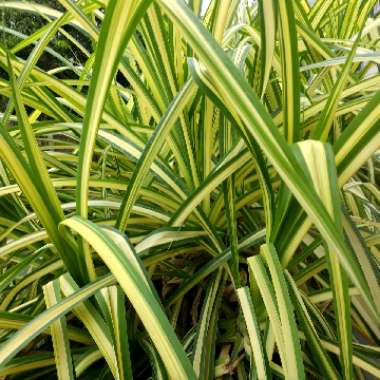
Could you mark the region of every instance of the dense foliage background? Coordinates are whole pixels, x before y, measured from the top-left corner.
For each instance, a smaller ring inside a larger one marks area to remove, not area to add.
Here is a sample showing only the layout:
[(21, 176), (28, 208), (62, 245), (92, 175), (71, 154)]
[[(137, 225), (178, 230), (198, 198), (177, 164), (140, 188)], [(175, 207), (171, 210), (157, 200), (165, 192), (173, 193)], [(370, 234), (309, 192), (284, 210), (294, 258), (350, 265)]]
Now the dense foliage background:
[(0, 376), (5, 379), (304, 379), (357, 379), (380, 378), (380, 64), (379, 3), (374, 0), (262, 0), (258, 1), (216, 0), (79, 0), (0, 1)]

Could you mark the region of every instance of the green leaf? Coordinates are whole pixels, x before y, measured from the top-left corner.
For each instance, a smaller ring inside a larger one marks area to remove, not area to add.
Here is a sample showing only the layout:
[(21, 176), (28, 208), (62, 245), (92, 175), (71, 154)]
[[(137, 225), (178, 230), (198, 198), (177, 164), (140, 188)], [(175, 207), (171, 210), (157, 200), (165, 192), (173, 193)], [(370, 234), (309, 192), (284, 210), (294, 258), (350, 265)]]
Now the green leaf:
[(132, 247), (124, 237), (117, 232), (112, 230), (102, 229), (94, 224), (79, 217), (73, 217), (66, 220), (61, 223), (61, 230), (65, 227), (69, 228), (78, 233), (89, 243), (90, 243), (109, 268), (117, 280), (132, 304), (144, 325), (156, 347), (170, 375), (174, 377), (196, 378), (184, 351), (179, 342), (158, 300)]
[(248, 287), (243, 287), (238, 289), (237, 288), (237, 292), (246, 324), (252, 354), (255, 365), (256, 374), (258, 379), (268, 379), (270, 375), (270, 370), (268, 366), (268, 359), (265, 353), (261, 336), (260, 328), (255, 310), (250, 293)]
[[(74, 379), (74, 373), (73, 371), (72, 360), (69, 343), (66, 319), (63, 317), (52, 323), (50, 328), (53, 342), (54, 352), (58, 378), (60, 380)], [(59, 281), (55, 280), (45, 285), (43, 289), (47, 308), (51, 307), (57, 304), (62, 300), (60, 293)]]
[[(295, 148), (300, 161), (303, 161), (304, 169), (309, 175), (312, 182), (324, 205), (328, 209), (336, 224), (343, 234), (340, 197), (333, 153), (330, 146), (316, 141), (304, 141), (297, 144)], [(344, 374), (344, 378), (348, 379), (352, 378), (352, 333), (351, 318), (350, 299), (348, 291), (349, 287), (348, 279), (334, 250), (328, 247), (327, 252), (327, 258), (334, 296), (334, 303), (336, 318), (336, 322), (341, 350), (341, 357)], [(350, 254), (351, 263), (355, 263), (355, 258)]]

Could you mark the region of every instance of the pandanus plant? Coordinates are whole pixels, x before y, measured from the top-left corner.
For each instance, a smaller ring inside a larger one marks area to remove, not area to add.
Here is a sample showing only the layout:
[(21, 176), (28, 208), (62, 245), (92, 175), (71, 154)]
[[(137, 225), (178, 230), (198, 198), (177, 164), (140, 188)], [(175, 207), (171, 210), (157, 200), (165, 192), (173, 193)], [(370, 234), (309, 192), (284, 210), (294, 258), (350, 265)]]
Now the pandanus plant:
[[(45, 23), (30, 35), (24, 35), (14, 26), (2, 25), (0, 94), (2, 98), (0, 121), (0, 332), (0, 376), (5, 379), (305, 379), (351, 379), (380, 378), (380, 154), (380, 131), (379, 18), (374, 0), (268, 0), (250, 1), (228, 0), (59, 0), (57, 8), (28, 1), (1, 1), (1, 12), (30, 12)], [(52, 43), (58, 35), (72, 48), (73, 57), (62, 56)], [(19, 41), (8, 47), (7, 34)]]

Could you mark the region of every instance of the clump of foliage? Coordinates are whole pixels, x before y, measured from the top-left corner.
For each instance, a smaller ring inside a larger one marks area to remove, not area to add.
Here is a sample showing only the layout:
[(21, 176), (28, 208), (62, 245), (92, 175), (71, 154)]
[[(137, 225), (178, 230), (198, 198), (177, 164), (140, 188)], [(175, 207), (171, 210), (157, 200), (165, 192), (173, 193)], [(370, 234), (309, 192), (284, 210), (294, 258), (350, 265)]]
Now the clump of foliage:
[[(374, 0), (261, 1), (215, 0), (205, 3), (199, 0), (58, 0), (60, 8), (23, 1), (0, 2), (0, 10), (30, 13), (45, 21), (28, 37), (0, 47), (0, 93), (5, 99), (0, 116), (0, 340), (0, 377), (8, 379), (278, 379), (349, 379), (380, 378), (380, 161), (380, 126), (379, 23)], [(51, 43), (59, 34), (71, 48), (62, 56)], [(84, 55), (79, 61), (64, 55), (72, 49)], [(43, 65), (48, 56), (55, 56), (51, 66)]]

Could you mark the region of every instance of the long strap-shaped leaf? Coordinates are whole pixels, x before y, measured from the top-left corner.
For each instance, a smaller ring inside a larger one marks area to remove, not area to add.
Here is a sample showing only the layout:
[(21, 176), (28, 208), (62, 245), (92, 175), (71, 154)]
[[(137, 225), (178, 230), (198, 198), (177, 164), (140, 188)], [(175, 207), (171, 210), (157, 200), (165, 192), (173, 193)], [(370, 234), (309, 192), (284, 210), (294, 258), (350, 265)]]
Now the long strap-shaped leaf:
[(138, 22), (144, 13), (150, 2), (150, 0), (137, 1), (111, 0), (108, 4), (97, 46), (97, 52), (91, 82), (87, 99), (85, 117), (83, 123), (83, 133), (81, 137), (79, 170), (77, 196), (78, 210), (81, 215), (87, 217), (87, 207), (89, 172), (97, 132), (108, 90), (127, 43), (131, 36)]
[[(65, 318), (63, 317), (51, 324), (51, 332), (53, 343), (54, 352), (58, 378), (60, 380), (70, 380), (74, 379), (74, 374), (70, 349), (67, 330), (67, 324)], [(43, 288), (46, 304), (48, 308), (58, 303), (62, 300), (60, 292), (59, 283), (56, 279), (44, 286)]]
[(263, 259), (260, 254), (256, 256), (249, 257), (247, 261), (250, 269), (250, 274), (253, 280), (252, 283), (256, 284), (260, 291), (261, 296), (268, 314), (269, 321), (281, 360), (281, 363), (284, 371), (287, 375), (289, 373), (287, 355), (291, 355), (292, 352), (287, 353), (285, 346), (284, 337), (281, 324), (281, 320), (277, 302), (276, 295), (273, 284), (268, 275)]
[(54, 218), (43, 197), (43, 191), (40, 192), (33, 180), (34, 178), (29, 166), (16, 145), (5, 129), (0, 127), (0, 156), (3, 160), (15, 178), (19, 186), (35, 211), (43, 225), (45, 226), (50, 238), (57, 248), (68, 269), (75, 277), (80, 278), (80, 274), (78, 270), (77, 260), (65, 246), (64, 242), (58, 232), (57, 227), (57, 220)]
[(11, 61), (9, 56), (7, 58), (11, 85), (18, 121), (23, 137), (25, 152), (29, 162), (30, 168), (33, 174), (33, 179), (39, 188), (47, 197), (46, 201), (47, 205), (51, 210), (51, 214), (55, 219), (57, 223), (63, 218), (63, 214), (58, 197), (51, 182), (47, 169), (31, 126), (24, 106), (21, 99), (21, 95), (15, 78)]
[[(305, 141), (297, 144), (295, 148), (299, 157), (300, 162), (304, 164), (305, 172), (309, 173), (312, 183), (316, 190), (320, 195), (322, 201), (328, 209), (336, 224), (342, 230), (342, 224), (340, 200), (340, 196), (337, 179), (334, 156), (330, 146), (317, 141)], [(341, 351), (342, 365), (345, 379), (352, 379), (352, 335), (349, 289), (348, 279), (333, 249), (328, 248), (328, 257), (329, 268), (334, 296), (335, 313), (337, 320), (337, 326)], [(352, 261), (356, 260), (352, 254)], [(351, 254), (349, 249), (346, 254)]]
[[(9, 330), (17, 329), (17, 330), (22, 328), (34, 319), (33, 318), (24, 314), (19, 313), (15, 312), (0, 312), (0, 328), (5, 329), (11, 329)], [(72, 327), (68, 327), (68, 338), (74, 342), (78, 342), (82, 344), (89, 345), (93, 345), (93, 341), (89, 335), (85, 332), (78, 328)], [(49, 334), (52, 332), (48, 329), (43, 332), (45, 334)]]
[(380, 146), (380, 91), (378, 91), (362, 111), (357, 115), (343, 132), (334, 146), (334, 150), (336, 157), (336, 161), (339, 178), (339, 184), (342, 186), (365, 162)]
[(213, 359), (215, 354), (215, 345), (216, 341), (217, 325), (219, 317), (219, 310), (225, 282), (224, 280), (225, 274), (223, 269), (219, 269), (214, 276), (210, 279), (199, 320), (197, 325), (197, 329), (194, 343), (192, 356), (193, 360), (193, 367), (198, 379), (203, 380), (215, 378), (214, 369), (215, 371)]
[(260, 253), (264, 256), (270, 273), (276, 297), (279, 314), (283, 333), (285, 353), (286, 357), (288, 378), (304, 379), (304, 369), (302, 361), (301, 351), (296, 322), (294, 316), (294, 308), (290, 298), (289, 293), (284, 275), (277, 252), (272, 244), (266, 244), (261, 247)]
[[(78, 213), (87, 218), (88, 206), (88, 185), (89, 181), (91, 164), (97, 133), (108, 91), (127, 43), (131, 36), (138, 22), (144, 13), (147, 7), (150, 3), (150, 0), (138, 1), (111, 0), (107, 6), (106, 15), (103, 21), (101, 31), (97, 45), (97, 52), (90, 86), (86, 104), (86, 110), (83, 122), (83, 133), (81, 137), (81, 141), (79, 155), (79, 168), (77, 192), (77, 199)], [(82, 252), (82, 256), (85, 263), (81, 268), (84, 273), (84, 278), (94, 279), (96, 277), (91, 255), (87, 246), (81, 242), (80, 248)]]
[(125, 296), (122, 290), (117, 286), (113, 286), (108, 288), (110, 312), (114, 330), (114, 336), (120, 380), (132, 380), (132, 368), (130, 356), (129, 347), (127, 328), (127, 323), (125, 305)]
[(242, 310), (248, 333), (253, 359), (254, 360), (256, 373), (259, 380), (264, 380), (269, 378), (270, 374), (270, 370), (268, 365), (268, 361), (263, 344), (261, 336), (260, 329), (250, 292), (248, 287), (242, 287), (237, 289), (237, 293)]
[[(113, 376), (117, 379), (119, 379), (119, 371), (111, 333), (109, 326), (105, 321), (101, 313), (94, 306), (90, 301), (85, 301), (78, 305), (73, 310), (73, 312), (84, 325), (92, 337), (106, 361)], [(59, 278), (62, 293), (66, 296), (70, 296), (78, 290), (78, 286), (70, 276), (64, 275)]]
[(123, 200), (118, 217), (117, 226), (120, 230), (124, 230), (130, 213), (138, 192), (141, 187), (143, 181), (146, 176), (150, 166), (158, 153), (171, 129), (186, 105), (187, 105), (194, 95), (195, 93), (196, 87), (193, 81), (189, 80), (178, 94), (173, 100), (161, 120), (155, 131), (147, 143), (135, 169), (132, 177), (128, 185), (128, 188)]
[(353, 57), (355, 56), (356, 50), (360, 40), (360, 34), (356, 40), (348, 56), (338, 80), (334, 83), (334, 87), (324, 108), (322, 112), (317, 126), (313, 132), (311, 138), (318, 140), (327, 141), (328, 136), (335, 117), (339, 99), (349, 77)]
[(283, 95), (284, 123), (285, 138), (290, 143), (297, 141), (300, 136), (300, 82), (298, 56), (298, 44), (293, 6), (293, 2), (285, 0), (276, 0), (278, 6), (279, 12), (280, 36), (281, 58)]
[(310, 345), (315, 360), (321, 368), (321, 370), (326, 378), (331, 380), (340, 379), (340, 377), (330, 358), (323, 347), (315, 327), (312, 321), (298, 289), (290, 274), (285, 272), (289, 285), (289, 288), (296, 311), (302, 325), (307, 339), (308, 345)]
[[(380, 131), (379, 127), (380, 115), (380, 92), (377, 92), (361, 112), (357, 115), (343, 132), (334, 146), (335, 157), (337, 168), (339, 185), (341, 186), (346, 183), (365, 162), (380, 146)], [(282, 261), (286, 267), (303, 237), (311, 225), (311, 221), (305, 219), (305, 215), (301, 216), (303, 210), (298, 210), (299, 214), (295, 217), (295, 210), (288, 210), (293, 212), (291, 219), (295, 222), (297, 219), (298, 226), (294, 223), (291, 227), (295, 227), (291, 233), (288, 229), (289, 225), (284, 225), (284, 234), (278, 237), (278, 246), (281, 247)], [(380, 291), (378, 285), (376, 288), (370, 287), (371, 292), (377, 288), (376, 292)], [(378, 297), (374, 296), (374, 301), (378, 300)], [(380, 307), (378, 305), (376, 310), (380, 311)]]
[(195, 375), (190, 363), (171, 325), (163, 311), (162, 307), (154, 290), (148, 279), (142, 266), (135, 253), (133, 248), (121, 234), (114, 230), (102, 228), (80, 217), (73, 217), (62, 222), (60, 226), (62, 230), (69, 228), (78, 233), (92, 246), (112, 272), (132, 304), (154, 343), (171, 377), (178, 379), (195, 379)]
[(272, 62), (275, 50), (276, 26), (275, 8), (273, 0), (259, 0), (259, 7), (260, 17), (261, 31), (260, 35), (261, 39), (261, 47), (260, 51), (261, 55), (261, 73), (260, 94), (262, 98), (264, 95), (269, 78), (272, 66)]

